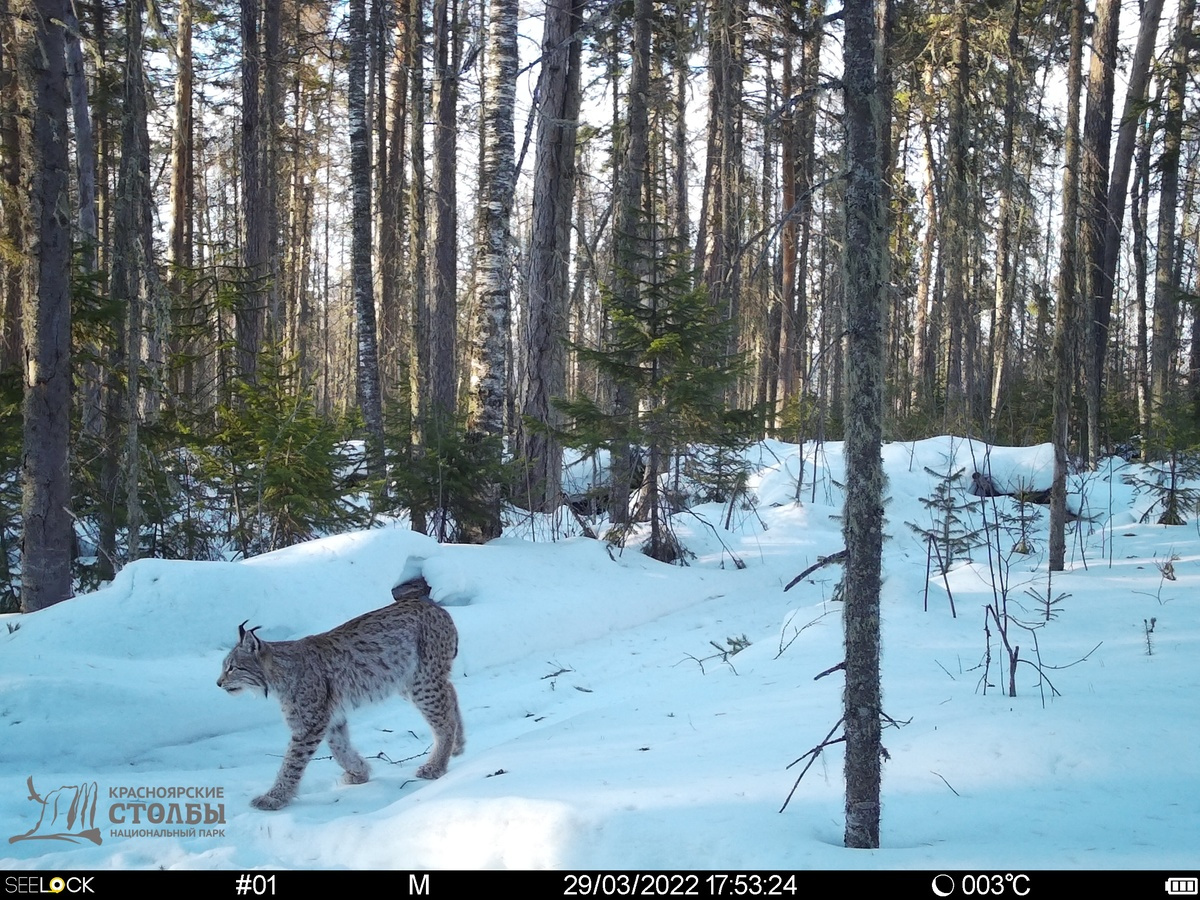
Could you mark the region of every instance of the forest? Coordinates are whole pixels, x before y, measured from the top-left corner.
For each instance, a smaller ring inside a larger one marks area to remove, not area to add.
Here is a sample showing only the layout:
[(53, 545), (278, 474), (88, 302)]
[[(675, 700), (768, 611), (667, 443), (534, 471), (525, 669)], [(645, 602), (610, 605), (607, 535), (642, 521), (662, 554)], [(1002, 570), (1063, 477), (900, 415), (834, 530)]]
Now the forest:
[[(864, 248), (846, 241), (848, 111), (842, 84), (843, 9), (823, 1), (584, 0), (240, 0), (0, 0), (0, 611), (35, 610), (105, 582), (138, 557), (221, 559), (255, 554), (394, 514), (443, 541), (481, 542), (500, 535), (505, 510), (599, 509), (613, 538), (646, 526), (655, 559), (678, 557), (666, 517), (681, 473), (715, 499), (738, 491), (737, 450), (766, 436), (793, 442), (842, 440), (847, 406), (848, 273)], [(935, 0), (876, 0), (879, 151), (886, 248), (878, 303), (883, 312), (883, 439), (900, 441), (953, 433), (1016, 446), (1051, 441), (1077, 466), (1111, 453), (1180, 454), (1200, 444), (1200, 99), (1194, 0)], [(585, 498), (563, 485), (564, 453), (606, 453), (608, 482)]]

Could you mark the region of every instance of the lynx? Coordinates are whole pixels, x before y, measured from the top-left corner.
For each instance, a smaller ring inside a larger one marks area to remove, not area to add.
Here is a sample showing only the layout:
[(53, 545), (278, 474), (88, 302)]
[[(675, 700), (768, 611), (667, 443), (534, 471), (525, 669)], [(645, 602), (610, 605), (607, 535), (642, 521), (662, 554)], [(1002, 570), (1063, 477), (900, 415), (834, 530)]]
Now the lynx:
[(217, 685), (232, 694), (248, 689), (277, 693), (291, 736), (284, 760), (271, 790), (251, 801), (254, 807), (265, 810), (281, 809), (293, 799), (304, 771), (323, 738), (327, 740), (335, 760), (345, 771), (344, 782), (357, 785), (369, 780), (368, 765), (350, 744), (345, 711), (398, 693), (413, 702), (433, 731), (434, 743), (428, 759), (415, 771), (418, 778), (435, 779), (446, 773), (449, 754), (460, 755), (465, 744), (461, 713), (449, 674), (457, 649), (457, 630), (448, 612), (426, 599), (404, 599), (351, 620), (327, 632), (293, 641), (267, 642), (240, 624), (238, 643), (226, 658)]

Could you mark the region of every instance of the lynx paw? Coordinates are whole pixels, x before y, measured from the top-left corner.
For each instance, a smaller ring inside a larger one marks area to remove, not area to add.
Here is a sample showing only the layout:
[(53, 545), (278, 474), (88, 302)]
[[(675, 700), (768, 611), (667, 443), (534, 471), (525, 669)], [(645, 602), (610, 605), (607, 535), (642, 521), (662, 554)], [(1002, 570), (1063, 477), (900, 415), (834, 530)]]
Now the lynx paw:
[(359, 772), (352, 772), (346, 771), (342, 777), (342, 783), (349, 785), (355, 785), (369, 782), (369, 772), (365, 771)]
[(271, 811), (280, 809), (287, 805), (290, 801), (280, 798), (268, 793), (255, 798), (251, 802), (251, 806), (258, 809)]
[(430, 763), (425, 763), (418, 768), (415, 773), (416, 777), (423, 779), (432, 780), (439, 778), (446, 773), (446, 766), (436, 766)]

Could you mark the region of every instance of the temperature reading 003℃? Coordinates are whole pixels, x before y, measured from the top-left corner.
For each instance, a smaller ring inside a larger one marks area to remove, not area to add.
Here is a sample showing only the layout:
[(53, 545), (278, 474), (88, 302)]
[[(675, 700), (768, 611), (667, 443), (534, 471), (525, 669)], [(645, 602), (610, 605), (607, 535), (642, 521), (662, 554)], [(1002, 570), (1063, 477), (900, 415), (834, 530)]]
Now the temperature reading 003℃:
[(938, 897), (962, 896), (967, 897), (991, 896), (1000, 897), (1010, 895), (1018, 897), (1027, 897), (1030, 892), (1030, 876), (1023, 874), (965, 874), (953, 875), (944, 873), (935, 876), (931, 885), (932, 893)]

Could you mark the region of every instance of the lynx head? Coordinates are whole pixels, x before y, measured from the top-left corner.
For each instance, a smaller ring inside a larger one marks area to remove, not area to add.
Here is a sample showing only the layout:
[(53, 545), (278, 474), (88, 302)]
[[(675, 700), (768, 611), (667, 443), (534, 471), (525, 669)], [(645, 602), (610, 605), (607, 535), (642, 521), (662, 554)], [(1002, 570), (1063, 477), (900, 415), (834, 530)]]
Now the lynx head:
[(268, 693), (267, 681), (262, 664), (262, 658), (267, 649), (255, 633), (259, 626), (246, 631), (244, 621), (239, 627), (239, 641), (224, 660), (222, 672), (217, 681), (217, 685), (233, 695), (246, 688), (262, 689), (265, 698)]

